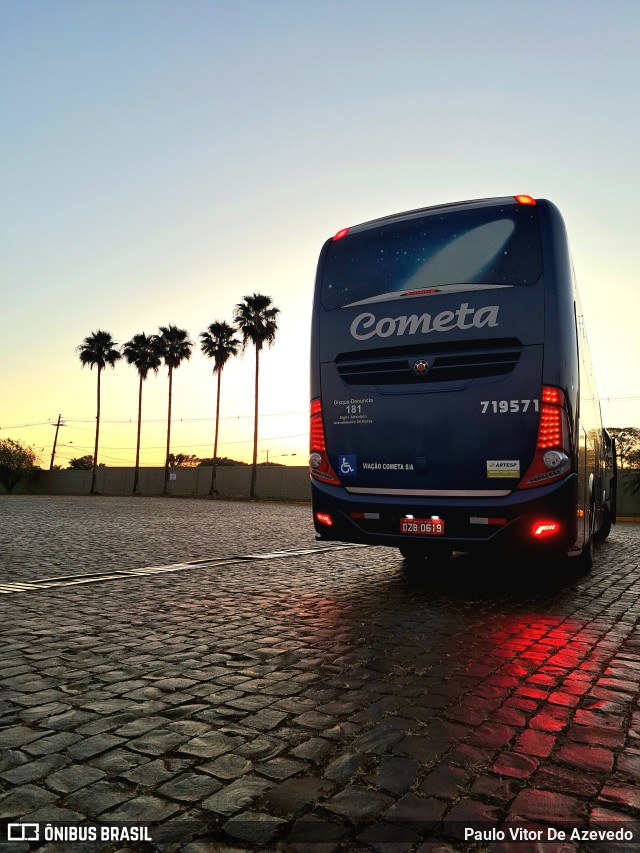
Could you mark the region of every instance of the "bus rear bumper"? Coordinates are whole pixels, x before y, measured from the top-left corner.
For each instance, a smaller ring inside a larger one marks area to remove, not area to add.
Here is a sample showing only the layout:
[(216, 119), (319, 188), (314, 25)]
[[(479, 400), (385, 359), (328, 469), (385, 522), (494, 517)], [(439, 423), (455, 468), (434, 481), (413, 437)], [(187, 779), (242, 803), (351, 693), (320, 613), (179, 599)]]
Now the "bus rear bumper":
[[(533, 547), (540, 551), (566, 553), (575, 543), (577, 534), (576, 501), (577, 478), (573, 475), (559, 483), (510, 493), (506, 497), (488, 499), (470, 498), (427, 498), (423, 497), (367, 496), (349, 494), (345, 489), (312, 481), (312, 504), (314, 525), (319, 539), (398, 547), (413, 543), (429, 552), (446, 550), (468, 552), (486, 550), (529, 550)], [(442, 534), (407, 534), (400, 532), (401, 519), (412, 515), (416, 520), (439, 518), (445, 527)]]

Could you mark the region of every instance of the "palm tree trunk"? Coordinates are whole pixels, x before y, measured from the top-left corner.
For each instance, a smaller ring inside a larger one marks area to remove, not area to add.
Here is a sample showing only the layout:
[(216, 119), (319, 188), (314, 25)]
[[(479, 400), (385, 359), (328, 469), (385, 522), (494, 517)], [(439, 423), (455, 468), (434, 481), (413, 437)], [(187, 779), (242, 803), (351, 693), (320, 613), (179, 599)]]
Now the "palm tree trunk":
[(94, 453), (93, 460), (92, 479), (90, 491), (90, 494), (97, 494), (97, 486), (96, 488), (97, 478), (98, 452), (99, 440), (100, 412), (101, 388), (101, 369), (98, 365), (97, 372), (97, 403), (96, 426), (96, 431)]
[(217, 381), (216, 410), (215, 429), (214, 446), (212, 464), (212, 474), (210, 491), (209, 496), (211, 497), (218, 492), (216, 487), (217, 465), (216, 465), (218, 441), (219, 420), (220, 394), (221, 370), (218, 370)]
[(171, 422), (172, 398), (172, 374), (173, 368), (169, 366), (169, 384), (168, 407), (167, 443), (165, 462), (165, 478), (164, 482), (163, 495), (167, 495), (169, 492), (169, 466), (170, 444)]
[(139, 464), (140, 452), (141, 430), (142, 397), (143, 379), (142, 374), (140, 374), (139, 385), (138, 423), (137, 429), (136, 457), (133, 490), (133, 494), (139, 494)]
[(254, 416), (254, 435), (253, 452), (252, 469), (250, 493), (251, 498), (255, 498), (257, 465), (258, 430), (258, 400), (259, 378), (259, 348), (256, 344), (256, 358), (255, 381), (255, 393)]

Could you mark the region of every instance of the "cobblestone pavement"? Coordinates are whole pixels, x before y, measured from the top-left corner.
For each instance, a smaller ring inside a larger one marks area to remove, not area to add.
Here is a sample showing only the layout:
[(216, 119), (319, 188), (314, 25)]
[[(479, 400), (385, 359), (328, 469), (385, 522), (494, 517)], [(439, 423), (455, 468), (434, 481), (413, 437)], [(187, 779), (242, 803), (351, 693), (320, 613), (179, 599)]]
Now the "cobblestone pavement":
[[(153, 850), (186, 853), (379, 851), (494, 850), (507, 851), (636, 850), (640, 849), (640, 525), (619, 524), (596, 552), (596, 565), (589, 577), (562, 577), (549, 567), (511, 562), (490, 567), (460, 554), (442, 576), (409, 572), (396, 550), (360, 547), (241, 560), (237, 556), (316, 547), (308, 505), (149, 499), (8, 497), (0, 499), (1, 582), (10, 582), (0, 600), (3, 642), (0, 648), (0, 819), (76, 827), (115, 824), (147, 827), (153, 842), (7, 842), (3, 852)], [(173, 572), (111, 577), (101, 581), (32, 589), (30, 580), (209, 558), (225, 558)], [(569, 837), (573, 826), (633, 834), (633, 841), (583, 841)], [(510, 832), (539, 834), (543, 843), (511, 843)], [(564, 828), (568, 840), (549, 840)], [(464, 839), (465, 827), (480, 835)]]

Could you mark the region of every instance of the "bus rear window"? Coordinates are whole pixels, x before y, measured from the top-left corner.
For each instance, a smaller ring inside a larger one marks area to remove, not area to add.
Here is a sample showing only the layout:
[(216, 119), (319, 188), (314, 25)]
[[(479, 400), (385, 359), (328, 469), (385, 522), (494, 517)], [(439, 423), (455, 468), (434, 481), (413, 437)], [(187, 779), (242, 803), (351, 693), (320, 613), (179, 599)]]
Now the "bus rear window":
[(476, 284), (519, 285), (533, 284), (543, 271), (536, 207), (514, 204), (450, 211), (440, 211), (370, 226), (361, 231), (351, 231), (343, 238), (329, 244), (323, 271), (321, 301), (325, 308), (332, 309), (383, 296), (452, 285)]

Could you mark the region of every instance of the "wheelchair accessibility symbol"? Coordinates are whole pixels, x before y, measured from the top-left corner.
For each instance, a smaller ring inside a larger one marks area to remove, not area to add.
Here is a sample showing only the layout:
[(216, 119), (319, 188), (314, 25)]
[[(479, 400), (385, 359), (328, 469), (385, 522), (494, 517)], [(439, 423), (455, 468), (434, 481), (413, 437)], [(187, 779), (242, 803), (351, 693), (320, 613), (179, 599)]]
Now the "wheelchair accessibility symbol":
[(339, 473), (343, 476), (355, 476), (357, 473), (357, 457), (354, 455), (339, 455), (338, 459), (339, 465)]

